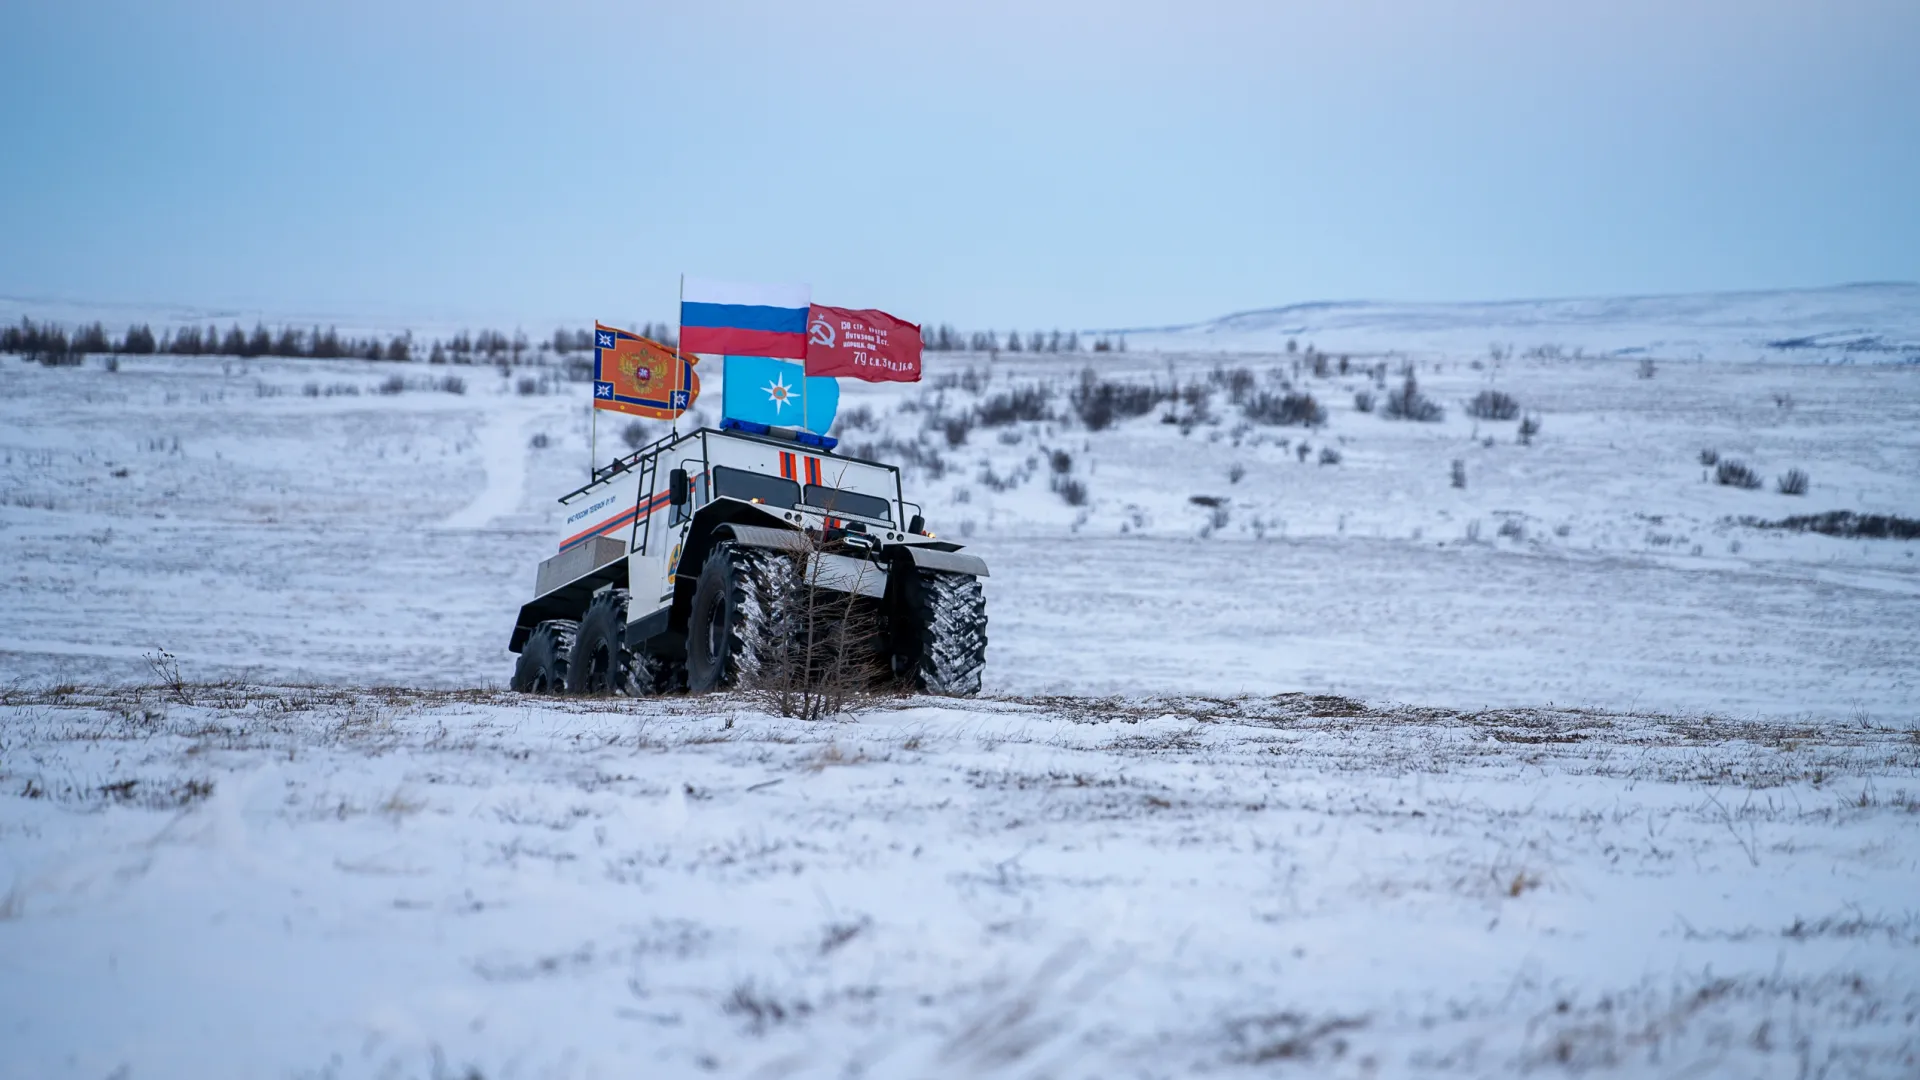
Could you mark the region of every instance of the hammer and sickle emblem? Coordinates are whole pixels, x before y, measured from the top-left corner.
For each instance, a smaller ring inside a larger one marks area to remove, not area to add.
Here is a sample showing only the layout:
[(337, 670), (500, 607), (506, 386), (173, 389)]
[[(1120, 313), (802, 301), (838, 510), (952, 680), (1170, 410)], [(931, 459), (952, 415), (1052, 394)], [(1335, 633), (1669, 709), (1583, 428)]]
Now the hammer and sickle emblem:
[(835, 332), (830, 322), (823, 317), (817, 317), (809, 324), (809, 339), (811, 343), (830, 348), (835, 347)]

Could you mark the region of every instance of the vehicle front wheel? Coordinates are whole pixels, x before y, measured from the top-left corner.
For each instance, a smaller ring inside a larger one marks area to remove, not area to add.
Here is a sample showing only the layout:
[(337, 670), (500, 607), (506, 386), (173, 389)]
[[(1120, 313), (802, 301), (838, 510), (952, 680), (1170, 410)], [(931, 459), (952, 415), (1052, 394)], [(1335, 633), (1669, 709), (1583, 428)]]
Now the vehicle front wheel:
[(761, 656), (777, 634), (773, 609), (783, 557), (779, 553), (743, 547), (726, 540), (715, 547), (701, 569), (689, 615), (687, 642), (687, 681), (690, 692), (708, 692), (738, 685), (758, 671)]

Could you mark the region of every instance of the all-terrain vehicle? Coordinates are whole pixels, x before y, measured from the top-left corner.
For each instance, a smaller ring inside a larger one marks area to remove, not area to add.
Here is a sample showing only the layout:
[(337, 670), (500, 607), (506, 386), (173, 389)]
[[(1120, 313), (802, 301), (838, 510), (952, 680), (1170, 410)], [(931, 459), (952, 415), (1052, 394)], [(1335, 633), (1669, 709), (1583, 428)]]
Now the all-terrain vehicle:
[(511, 686), (524, 692), (653, 694), (708, 691), (741, 684), (795, 622), (773, 610), (778, 596), (799, 576), (810, 596), (828, 593), (859, 609), (875, 632), (861, 636), (861, 648), (876, 674), (933, 694), (970, 695), (979, 691), (987, 643), (983, 560), (926, 531), (920, 507), (905, 500), (898, 467), (834, 454), (835, 440), (809, 432), (727, 419), (721, 428), (671, 434), (594, 472), (591, 482), (559, 498), (570, 511), (558, 553), (538, 564), (534, 599), (519, 609), (508, 648), (518, 655)]

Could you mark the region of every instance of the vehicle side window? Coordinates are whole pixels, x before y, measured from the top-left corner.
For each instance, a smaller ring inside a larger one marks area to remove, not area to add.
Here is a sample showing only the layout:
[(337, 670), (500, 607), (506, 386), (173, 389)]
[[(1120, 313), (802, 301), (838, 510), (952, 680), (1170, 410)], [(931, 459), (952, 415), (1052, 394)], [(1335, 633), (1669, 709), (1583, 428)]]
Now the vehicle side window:
[(807, 506), (824, 510), (830, 513), (840, 513), (891, 522), (891, 503), (886, 499), (816, 484), (807, 484), (804, 490), (803, 501)]
[(716, 466), (712, 469), (714, 497), (729, 497), (747, 500), (757, 500), (766, 505), (789, 509), (793, 508), (799, 500), (799, 485), (791, 480), (724, 466)]

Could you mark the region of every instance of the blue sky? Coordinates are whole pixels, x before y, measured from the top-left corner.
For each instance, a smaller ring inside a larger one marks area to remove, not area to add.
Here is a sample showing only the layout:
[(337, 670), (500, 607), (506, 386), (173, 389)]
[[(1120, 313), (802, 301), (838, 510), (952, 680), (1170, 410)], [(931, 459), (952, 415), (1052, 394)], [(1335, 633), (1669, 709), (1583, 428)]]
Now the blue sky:
[(488, 320), (672, 316), (677, 275), (813, 283), (815, 299), (973, 327), (1144, 326), (1314, 298), (1479, 299), (1757, 288), (1920, 278), (1920, 10), (1912, 0), (1541, 3), (862, 3), (464, 3), (12, 2), (0, 9), (0, 97), (10, 148), (0, 159), (0, 293), (85, 300), (247, 305), (270, 310), (414, 310)]

